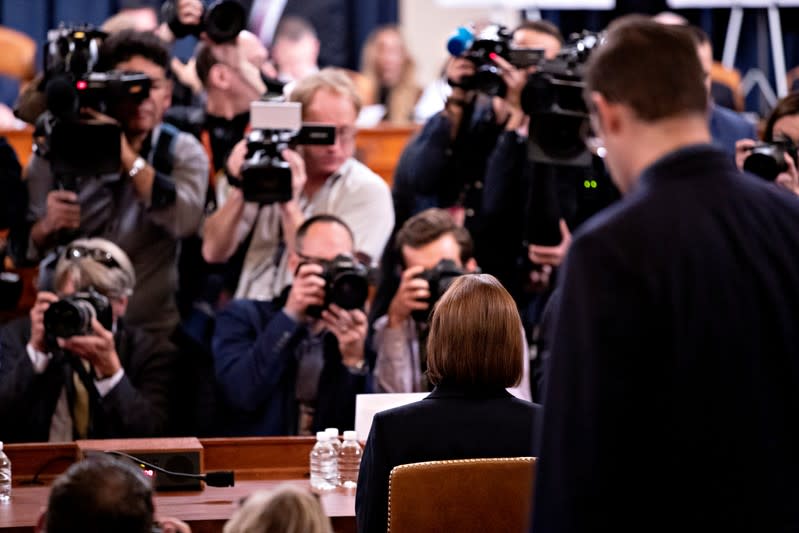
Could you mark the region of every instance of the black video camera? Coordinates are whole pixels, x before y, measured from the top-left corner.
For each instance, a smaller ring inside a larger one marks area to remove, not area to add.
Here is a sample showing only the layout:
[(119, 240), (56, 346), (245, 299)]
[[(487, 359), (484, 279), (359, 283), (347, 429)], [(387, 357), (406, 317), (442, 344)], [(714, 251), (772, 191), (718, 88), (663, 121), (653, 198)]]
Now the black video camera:
[(89, 107), (106, 114), (112, 104), (125, 100), (142, 101), (149, 96), (150, 80), (145, 74), (132, 72), (93, 72), (99, 58), (99, 49), (107, 34), (88, 26), (60, 28), (49, 31), (45, 57), (45, 74), (43, 86), (46, 95), (47, 111), (37, 120), (37, 154), (48, 159), (57, 178), (117, 172), (120, 166), (120, 126), (81, 119), (79, 109)]
[(543, 62), (529, 78), (522, 94), (523, 111), (531, 117), (529, 131), (528, 157), (531, 162), (573, 166), (589, 166), (591, 162), (591, 153), (584, 142), (590, 131), (589, 114), (583, 96), (585, 87), (584, 76), (585, 65), (591, 51), (603, 41), (605, 35), (585, 31), (571, 37), (570, 41), (555, 58)]
[(198, 37), (204, 31), (212, 41), (218, 44), (226, 43), (235, 40), (240, 32), (246, 27), (247, 13), (243, 5), (235, 0), (217, 0), (204, 9), (200, 24), (193, 26), (183, 25), (178, 18), (176, 0), (168, 0), (162, 4), (161, 11), (162, 18), (167, 24), (176, 38), (182, 38), (191, 35)]
[(306, 312), (309, 316), (319, 318), (324, 309), (328, 308), (330, 304), (334, 304), (346, 310), (363, 309), (368, 296), (368, 269), (354, 258), (346, 255), (339, 255), (330, 261), (325, 261), (318, 263), (324, 268), (321, 276), (325, 281), (325, 298), (323, 306), (310, 306)]
[(447, 45), (448, 50), (454, 57), (463, 57), (471, 61), (475, 67), (475, 73), (461, 80), (460, 85), (463, 89), (479, 91), (491, 96), (498, 96), (503, 97), (506, 93), (507, 88), (502, 78), (501, 70), (491, 58), (491, 54), (495, 54), (507, 61), (516, 68), (525, 69), (540, 64), (544, 57), (544, 49), (526, 49), (512, 47), (512, 32), (502, 25), (491, 25), (486, 27), (476, 35), (467, 27), (459, 27), (449, 39)]
[(780, 173), (788, 171), (789, 167), (785, 159), (786, 154), (790, 156), (796, 164), (797, 162), (797, 147), (791, 139), (782, 138), (771, 142), (765, 142), (755, 145), (752, 149), (750, 155), (745, 159), (743, 169), (768, 181), (774, 182)]
[(292, 102), (274, 102), (258, 101), (251, 104), (251, 124), (253, 128), (247, 138), (247, 155), (240, 172), (241, 180), (230, 179), (230, 184), (241, 187), (245, 201), (258, 203), (263, 205), (279, 202), (286, 202), (292, 199), (292, 175), (288, 162), (283, 159), (281, 153), (284, 149), (300, 145), (331, 145), (335, 143), (335, 127), (315, 124), (303, 124), (301, 118), (301, 104)]
[(67, 338), (79, 335), (87, 335), (93, 333), (92, 321), (95, 317), (107, 331), (112, 329), (113, 318), (111, 306), (109, 299), (92, 288), (87, 289), (89, 290), (77, 292), (56, 302), (49, 306), (44, 315), (44, 323), (45, 333), (48, 338)]
[(423, 279), (428, 282), (430, 296), (427, 300), (428, 306), (425, 310), (413, 310), (412, 316), (416, 322), (427, 322), (435, 304), (447, 290), (456, 278), (464, 274), (464, 270), (456, 265), (454, 261), (447, 259), (443, 259), (432, 268), (417, 275), (417, 278)]

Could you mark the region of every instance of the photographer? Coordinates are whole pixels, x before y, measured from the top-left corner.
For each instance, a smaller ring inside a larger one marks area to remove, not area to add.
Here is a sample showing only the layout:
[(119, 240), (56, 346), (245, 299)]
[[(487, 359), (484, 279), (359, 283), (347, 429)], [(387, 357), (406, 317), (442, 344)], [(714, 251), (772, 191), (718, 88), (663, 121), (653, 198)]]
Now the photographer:
[[(786, 150), (779, 153), (784, 159), (784, 166), (779, 172), (774, 180), (776, 184), (794, 193), (799, 195), (799, 172), (797, 172), (797, 162), (792, 155), (796, 154), (796, 147), (799, 140), (799, 93), (793, 93), (780, 100), (772, 111), (767, 120), (763, 138), (766, 143), (783, 142), (787, 141), (793, 148), (793, 152)], [(749, 138), (736, 141), (736, 165), (743, 170), (747, 159), (752, 153), (752, 149), (759, 144), (754, 139)]]
[[(207, 219), (204, 225), (203, 257), (210, 263), (227, 262), (244, 242), (247, 248), (236, 297), (269, 300), (277, 297), (285, 286), (291, 282), (291, 270), (287, 268), (288, 252), (292, 252), (294, 233), (306, 218), (318, 213), (334, 214), (344, 220), (354, 233), (356, 254), (369, 264), (380, 256), (395, 223), (389, 188), (382, 179), (354, 158), (356, 128), (355, 121), (360, 108), (360, 100), (351, 81), (341, 70), (325, 69), (298, 82), (290, 97), (292, 101), (302, 103), (302, 121), (336, 126), (335, 143), (327, 146), (300, 146), (295, 150), (285, 150), (282, 156), (291, 166), (293, 198), (288, 202), (260, 206), (255, 203), (246, 203), (240, 189), (230, 187), (222, 196), (219, 209)], [(243, 140), (232, 152), (227, 164), (228, 173), (238, 179), (247, 144)]]
[[(326, 286), (324, 265), (341, 255), (353, 257), (353, 233), (342, 220), (330, 215), (317, 215), (306, 220), (298, 230), (288, 266), (295, 275), (294, 283), (278, 298), (270, 302), (249, 299), (235, 300), (218, 315), (213, 343), (216, 374), (225, 396), (235, 412), (228, 435), (308, 435), (322, 427), (353, 427), (356, 394), (370, 392), (369, 363), (365, 360), (364, 345), (367, 329), (367, 317), (361, 309), (346, 310), (332, 303), (318, 315), (310, 308), (323, 306), (330, 295)], [(365, 300), (365, 276), (363, 283)]]
[[(504, 98), (488, 96), (480, 92), (462, 87), (463, 81), (476, 73), (474, 63), (463, 57), (453, 58), (447, 66), (446, 76), (453, 88), (444, 110), (429, 120), (419, 135), (412, 139), (403, 152), (396, 170), (393, 192), (398, 226), (414, 214), (428, 207), (448, 208), (457, 222), (467, 228), (475, 240), (478, 261), (488, 272), (497, 274), (506, 285), (511, 277), (506, 271), (521, 245), (521, 239), (507, 229), (521, 227), (521, 207), (509, 206), (507, 202), (520, 202), (522, 192), (520, 175), (514, 175), (520, 154), (524, 159), (526, 145), (518, 132), (524, 132), (527, 119), (521, 108), (521, 93), (527, 79), (526, 72), (511, 65), (494, 54), (491, 59), (501, 70), (502, 81), (507, 87)], [(538, 21), (525, 23), (513, 32), (513, 45), (519, 48), (543, 48), (545, 58), (553, 58), (561, 48), (562, 38), (557, 28), (550, 23)], [(497, 169), (488, 171), (492, 160)]]
[(119, 159), (122, 167), (119, 173), (96, 176), (75, 176), (74, 183), (66, 183), (52, 172), (50, 162), (36, 155), (32, 157), (27, 172), (30, 201), (28, 208), (29, 219), (33, 224), (27, 256), (29, 260), (38, 260), (65, 240), (64, 235), (103, 236), (119, 244), (129, 254), (138, 274), (139, 284), (130, 304), (129, 321), (159, 335), (170, 335), (179, 320), (174, 296), (177, 286), (176, 257), (179, 239), (195, 233), (202, 217), (208, 180), (207, 159), (200, 144), (192, 137), (162, 123), (161, 119), (170, 102), (171, 86), (166, 76), (169, 55), (162, 42), (152, 34), (123, 31), (108, 37), (101, 47), (97, 71), (110, 70), (143, 72), (150, 80), (149, 96), (141, 101), (125, 99), (108, 103), (111, 119), (91, 109), (85, 109), (85, 114), (100, 122), (118, 122), (121, 127)]
[[(371, 342), (377, 355), (374, 372), (375, 388), (380, 392), (397, 393), (430, 391), (426, 373), (427, 364), (424, 350), (427, 334), (427, 318), (433, 306), (455, 277), (478, 270), (473, 254), (472, 241), (467, 229), (457, 226), (446, 210), (432, 208), (419, 213), (404, 223), (395, 236), (394, 247), (401, 256), (403, 269), (396, 290), (390, 295), (384, 294), (390, 290), (382, 286), (377, 294), (391, 297), (389, 306), (381, 305), (379, 295), (375, 300), (372, 314), (380, 316), (374, 321)], [(530, 400), (530, 389), (527, 374), (528, 365), (525, 360), (523, 380), (511, 392), (524, 399)], [(392, 273), (383, 272), (383, 283), (393, 283)]]
[[(155, 436), (166, 432), (168, 393), (173, 376), (174, 351), (169, 344), (128, 325), (123, 319), (135, 285), (134, 269), (127, 255), (116, 245), (105, 239), (79, 239), (68, 245), (55, 270), (55, 293), (40, 291), (29, 316), (7, 324), (0, 332), (0, 417), (4, 422), (0, 428), (0, 439), (13, 442), (68, 441), (77, 438), (121, 438)], [(73, 329), (68, 325), (79, 315), (81, 324)], [(79, 300), (60, 301), (80, 292)], [(58, 301), (60, 308), (46, 313)], [(95, 290), (100, 295), (89, 299)], [(94, 312), (85, 312), (89, 306)]]

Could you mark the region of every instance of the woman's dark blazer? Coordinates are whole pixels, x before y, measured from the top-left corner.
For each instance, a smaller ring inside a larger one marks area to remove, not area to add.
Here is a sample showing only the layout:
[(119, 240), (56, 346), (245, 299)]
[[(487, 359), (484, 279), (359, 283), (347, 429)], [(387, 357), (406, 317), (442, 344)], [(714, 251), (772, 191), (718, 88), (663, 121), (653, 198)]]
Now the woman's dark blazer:
[(387, 505), (389, 474), (396, 465), (436, 460), (528, 456), (532, 453), (536, 417), (540, 416), (540, 406), (516, 398), (503, 389), (489, 390), (469, 390), (440, 384), (431, 394), (421, 401), (378, 413), (374, 418), (361, 461), (356, 498), (356, 512), (359, 532), (384, 532), (387, 527)]

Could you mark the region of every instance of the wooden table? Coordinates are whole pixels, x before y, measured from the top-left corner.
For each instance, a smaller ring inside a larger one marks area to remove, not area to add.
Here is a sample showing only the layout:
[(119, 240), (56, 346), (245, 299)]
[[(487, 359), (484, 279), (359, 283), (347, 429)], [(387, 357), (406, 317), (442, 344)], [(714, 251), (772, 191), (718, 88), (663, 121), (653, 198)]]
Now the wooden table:
[[(233, 513), (242, 499), (257, 490), (272, 490), (283, 483), (310, 489), (308, 456), (315, 440), (310, 437), (242, 438), (200, 439), (203, 449), (203, 471), (227, 469), (236, 471), (236, 485), (232, 487), (206, 487), (203, 491), (189, 492), (163, 492), (155, 494), (156, 516), (172, 516), (190, 523), (193, 533), (220, 532), (225, 522)], [(75, 443), (58, 444), (39, 443), (35, 444), (7, 444), (5, 450), (12, 462), (14, 487), (10, 504), (0, 505), (0, 532), (31, 532), (47, 500), (50, 487), (26, 485), (38, 471), (42, 471), (39, 479), (48, 484), (78, 458), (78, 447)], [(341, 490), (321, 495), (321, 502), (336, 532), (355, 532), (354, 493)]]

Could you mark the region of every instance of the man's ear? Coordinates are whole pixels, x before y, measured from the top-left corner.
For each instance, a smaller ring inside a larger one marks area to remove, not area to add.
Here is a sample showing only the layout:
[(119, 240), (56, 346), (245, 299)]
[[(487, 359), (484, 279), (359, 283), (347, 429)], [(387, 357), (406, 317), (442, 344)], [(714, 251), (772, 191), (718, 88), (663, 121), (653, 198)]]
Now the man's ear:
[(590, 100), (597, 123), (593, 126), (600, 130), (595, 132), (599, 136), (608, 135), (616, 135), (622, 130), (622, 120), (619, 105), (608, 101), (605, 96), (595, 91), (590, 94)]
[(215, 63), (209, 70), (208, 75), (209, 85), (213, 85), (221, 90), (227, 90), (230, 85), (230, 76), (226, 67), (220, 63)]
[(473, 273), (478, 271), (478, 265), (475, 258), (471, 258), (464, 264), (465, 271), (469, 273)]
[(289, 254), (287, 265), (288, 271), (295, 275), (300, 263), (300, 259), (297, 253), (292, 250)]

